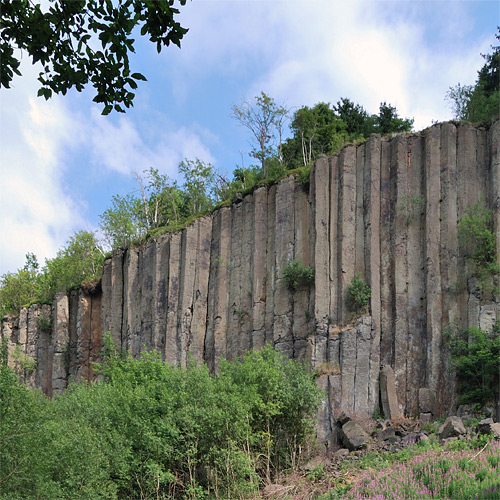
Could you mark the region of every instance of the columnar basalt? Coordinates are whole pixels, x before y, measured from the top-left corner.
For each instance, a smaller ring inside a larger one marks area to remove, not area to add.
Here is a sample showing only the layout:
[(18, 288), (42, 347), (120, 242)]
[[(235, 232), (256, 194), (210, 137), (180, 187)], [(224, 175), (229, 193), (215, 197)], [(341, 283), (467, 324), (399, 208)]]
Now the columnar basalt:
[[(327, 395), (322, 408), (324, 433), (332, 432), (330, 422), (342, 412), (349, 416), (368, 417), (379, 405), (379, 377), (382, 366), (392, 367), (399, 410), (404, 414), (419, 414), (419, 389), (426, 388), (435, 396), (435, 415), (447, 413), (455, 403), (454, 381), (443, 331), (447, 326), (490, 328), (500, 317), (500, 302), (480, 300), (458, 245), (457, 223), (468, 207), (480, 200), (493, 211), (497, 248), (500, 248), (500, 121), (488, 129), (453, 123), (438, 124), (420, 133), (385, 138), (375, 135), (362, 144), (346, 146), (336, 157), (319, 157), (311, 168), (310, 186), (304, 186), (291, 175), (270, 186), (263, 186), (229, 207), (223, 207), (174, 234), (166, 234), (139, 247), (115, 252), (106, 264), (99, 288), (58, 295), (53, 306), (34, 306), (22, 311), (19, 318), (4, 318), (1, 335), (8, 340), (12, 360), (15, 350), (37, 361), (36, 369), (22, 372), (28, 385), (41, 387), (46, 394), (61, 393), (71, 378), (93, 378), (92, 362), (98, 360), (103, 332), (109, 331), (117, 346), (136, 356), (143, 350), (157, 349), (167, 362), (184, 366), (192, 359), (217, 371), (221, 358), (233, 358), (269, 343), (289, 356), (305, 360), (321, 374), (319, 380)], [(369, 314), (355, 318), (346, 301), (346, 289), (357, 273), (371, 286)], [(283, 269), (293, 259), (315, 270), (314, 282), (292, 291), (283, 278)], [(40, 321), (40, 317), (52, 317), (52, 322)]]

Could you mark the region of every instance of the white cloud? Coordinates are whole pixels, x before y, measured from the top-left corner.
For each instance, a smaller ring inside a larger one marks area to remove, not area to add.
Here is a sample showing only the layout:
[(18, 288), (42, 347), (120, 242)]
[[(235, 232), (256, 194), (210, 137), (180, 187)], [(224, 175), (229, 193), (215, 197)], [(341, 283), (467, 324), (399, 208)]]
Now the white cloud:
[(361, 104), (371, 113), (377, 113), (381, 102), (386, 101), (396, 106), (401, 116), (415, 116), (415, 128), (429, 126), (432, 119), (446, 120), (452, 116), (444, 99), (447, 89), (460, 81), (474, 82), (481, 63), (480, 51), (487, 51), (493, 38), (489, 32), (480, 43), (471, 43), (469, 36), (472, 30), (467, 3), (459, 2), (332, 1), (328, 0), (262, 2), (248, 1), (232, 2), (211, 0), (186, 8), (184, 18), (190, 30), (183, 42), (182, 50), (166, 56), (175, 63), (175, 86), (178, 99), (187, 99), (190, 82), (208, 71), (218, 75), (239, 72), (242, 77), (258, 60), (258, 72), (250, 75), (243, 97), (248, 99), (263, 90), (280, 102), (285, 101), (293, 106), (311, 105), (320, 101), (335, 102), (341, 97), (347, 97)]
[[(101, 166), (124, 175), (130, 176), (133, 172), (141, 172), (151, 166), (158, 169), (173, 178), (177, 175), (177, 166), (185, 157), (192, 158), (196, 157), (211, 163), (214, 159), (205, 141), (215, 140), (211, 133), (194, 125), (190, 127), (183, 126), (177, 127), (163, 116), (155, 115), (155, 130), (151, 131), (151, 126), (140, 127), (140, 121), (135, 122), (127, 116), (120, 115), (114, 124), (111, 118), (101, 116), (94, 107), (91, 114), (90, 133), (93, 161)], [(154, 137), (148, 137), (151, 132)]]
[(81, 223), (75, 205), (62, 182), (65, 165), (65, 149), (77, 141), (76, 122), (60, 98), (55, 98), (47, 102), (35, 97), (36, 93), (35, 70), (23, 63), (22, 70), (24, 76), (15, 80), (13, 89), (0, 93), (0, 106), (2, 110), (1, 131), (1, 142), (2, 156), (0, 165), (2, 192), (0, 199), (0, 224), (3, 234), (0, 250), (0, 274), (17, 269), (23, 265), (25, 253), (34, 252), (42, 264), (46, 258), (52, 258), (59, 247), (65, 243), (68, 234), (73, 228)]

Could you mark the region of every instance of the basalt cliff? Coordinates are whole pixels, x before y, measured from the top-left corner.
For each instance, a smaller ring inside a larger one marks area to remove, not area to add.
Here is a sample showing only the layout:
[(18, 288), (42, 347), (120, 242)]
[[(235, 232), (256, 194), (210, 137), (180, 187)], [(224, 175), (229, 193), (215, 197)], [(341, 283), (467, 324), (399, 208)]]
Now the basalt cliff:
[[(493, 212), (497, 247), (500, 248), (500, 121), (487, 128), (451, 123), (437, 124), (422, 132), (385, 138), (374, 135), (362, 144), (346, 146), (336, 157), (319, 157), (311, 168), (310, 185), (305, 186), (291, 175), (270, 186), (262, 186), (229, 207), (223, 207), (176, 233), (164, 235), (139, 247), (114, 253), (106, 262), (101, 281), (95, 289), (59, 294), (52, 306), (33, 306), (22, 311), (19, 318), (3, 318), (1, 335), (8, 340), (12, 363), (19, 352), (36, 360), (36, 368), (22, 374), (29, 385), (41, 388), (48, 396), (64, 391), (70, 379), (93, 379), (92, 362), (98, 361), (103, 333), (109, 331), (116, 344), (137, 356), (143, 350), (157, 349), (168, 363), (184, 365), (192, 358), (216, 371), (221, 358), (234, 358), (268, 343), (291, 357), (305, 360), (320, 373), (318, 381), (326, 391), (320, 419), (324, 435), (334, 432), (337, 415), (367, 418), (380, 406), (381, 369), (388, 369), (400, 414), (415, 415), (422, 411), (423, 395), (432, 396), (432, 414), (443, 415), (456, 406), (455, 381), (444, 333), (450, 328), (477, 326), (489, 330), (500, 317), (500, 301), (481, 298), (458, 243), (457, 223), (468, 207), (481, 200)], [(368, 314), (355, 318), (346, 303), (346, 289), (357, 273), (372, 287)], [(314, 281), (293, 291), (287, 285), (282, 272), (292, 258), (314, 269)]]

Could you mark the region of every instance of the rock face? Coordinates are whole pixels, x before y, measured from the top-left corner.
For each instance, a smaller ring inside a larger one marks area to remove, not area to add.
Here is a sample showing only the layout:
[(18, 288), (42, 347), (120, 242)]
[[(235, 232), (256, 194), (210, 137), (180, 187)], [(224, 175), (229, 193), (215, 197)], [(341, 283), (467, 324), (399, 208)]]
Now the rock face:
[[(493, 211), (497, 244), (500, 249), (500, 121), (488, 129), (449, 123), (435, 125), (423, 132), (383, 139), (375, 134), (362, 144), (347, 146), (334, 158), (319, 157), (311, 168), (310, 187), (302, 186), (292, 175), (271, 186), (261, 187), (179, 232), (158, 237), (140, 247), (114, 253), (106, 263), (100, 286), (92, 291), (81, 290), (58, 296), (52, 308), (33, 306), (21, 312), (20, 318), (7, 318), (2, 324), (2, 337), (8, 340), (9, 348), (37, 361), (36, 368), (22, 373), (26, 381), (49, 395), (64, 390), (70, 377), (93, 379), (92, 362), (98, 360), (103, 332), (109, 331), (117, 346), (138, 356), (142, 350), (157, 349), (167, 362), (185, 366), (190, 356), (216, 370), (222, 357), (231, 359), (269, 343), (290, 357), (307, 360), (312, 369), (318, 369), (325, 392), (321, 426), (325, 436), (337, 432), (334, 422), (342, 412), (351, 417), (369, 418), (380, 403), (379, 367), (390, 366), (394, 375), (393, 388), (399, 410), (406, 415), (418, 415), (425, 404), (438, 417), (455, 406), (455, 381), (450, 369), (450, 357), (441, 332), (452, 323), (463, 329), (472, 326), (490, 327), (500, 316), (500, 303), (480, 301), (472, 279), (464, 280), (468, 268), (458, 246), (457, 223), (467, 208), (481, 199)], [(347, 288), (357, 273), (371, 286), (370, 315), (354, 318), (346, 302)], [(314, 283), (291, 292), (282, 274), (291, 258), (315, 269)], [(425, 387), (435, 399), (429, 406), (419, 390)]]

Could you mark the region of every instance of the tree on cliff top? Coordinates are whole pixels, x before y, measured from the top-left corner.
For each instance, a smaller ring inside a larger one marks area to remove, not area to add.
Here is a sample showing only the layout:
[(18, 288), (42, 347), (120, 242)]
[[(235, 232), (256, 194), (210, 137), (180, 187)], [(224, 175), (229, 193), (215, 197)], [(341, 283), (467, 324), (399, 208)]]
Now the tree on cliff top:
[[(498, 119), (500, 115), (500, 45), (490, 47), (494, 50), (491, 54), (481, 54), (485, 61), (483, 66), (478, 72), (478, 79), (474, 85), (464, 85), (458, 84), (454, 87), (450, 87), (446, 95), (446, 99), (450, 102), (455, 118), (461, 120), (466, 120), (472, 122), (489, 122), (487, 121)], [(500, 26), (496, 35), (496, 39), (500, 41)]]
[(93, 100), (103, 105), (103, 114), (108, 114), (113, 110), (124, 112), (122, 105), (128, 108), (133, 105), (134, 91), (137, 87), (137, 81), (146, 79), (141, 73), (130, 73), (129, 52), (135, 52), (132, 31), (140, 26), (140, 36), (148, 35), (151, 42), (156, 43), (158, 53), (171, 43), (180, 47), (180, 41), (187, 32), (174, 18), (180, 11), (175, 5), (185, 5), (186, 0), (122, 0), (117, 3), (110, 0), (51, 0), (49, 9), (43, 10), (41, 5), (31, 0), (2, 1), (2, 14), (0, 20), (0, 87), (10, 88), (14, 74), (20, 75), (20, 55), (16, 49), (27, 52), (32, 59), (33, 64), (40, 62), (44, 68), (37, 79), (42, 83), (37, 95), (49, 99), (53, 93), (65, 95), (72, 87), (81, 92), (89, 82), (96, 89), (96, 95)]
[(233, 105), (231, 117), (235, 118), (238, 122), (249, 130), (252, 134), (255, 145), (251, 152), (251, 156), (259, 160), (261, 164), (263, 175), (267, 177), (266, 165), (266, 161), (274, 152), (274, 140), (277, 144), (279, 164), (283, 164), (282, 146), (282, 142), (284, 126), (288, 118), (289, 110), (282, 105), (278, 105), (273, 98), (261, 91), (260, 95), (255, 97), (255, 103), (246, 101), (239, 105)]

